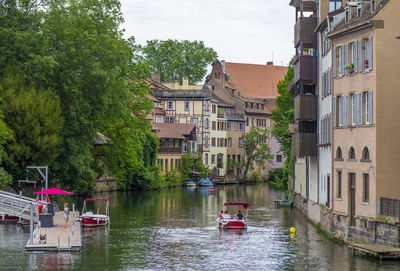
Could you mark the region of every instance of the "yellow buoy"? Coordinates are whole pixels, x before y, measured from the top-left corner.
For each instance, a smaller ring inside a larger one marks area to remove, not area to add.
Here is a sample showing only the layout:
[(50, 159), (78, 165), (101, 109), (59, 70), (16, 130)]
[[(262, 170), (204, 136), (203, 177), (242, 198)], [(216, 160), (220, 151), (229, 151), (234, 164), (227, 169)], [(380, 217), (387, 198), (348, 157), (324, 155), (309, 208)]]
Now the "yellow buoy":
[(296, 231), (295, 227), (291, 227), (290, 230), (290, 234), (295, 234), (296, 232)]

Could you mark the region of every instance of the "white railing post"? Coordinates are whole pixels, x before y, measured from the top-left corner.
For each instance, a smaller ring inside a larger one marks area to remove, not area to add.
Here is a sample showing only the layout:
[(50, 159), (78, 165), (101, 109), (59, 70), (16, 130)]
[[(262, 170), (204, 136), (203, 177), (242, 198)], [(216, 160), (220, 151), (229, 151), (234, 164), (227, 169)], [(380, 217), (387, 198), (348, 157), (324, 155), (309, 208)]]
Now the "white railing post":
[(33, 203), (29, 204), (31, 205), (30, 208), (30, 244), (33, 244), (33, 222), (34, 224), (33, 219)]

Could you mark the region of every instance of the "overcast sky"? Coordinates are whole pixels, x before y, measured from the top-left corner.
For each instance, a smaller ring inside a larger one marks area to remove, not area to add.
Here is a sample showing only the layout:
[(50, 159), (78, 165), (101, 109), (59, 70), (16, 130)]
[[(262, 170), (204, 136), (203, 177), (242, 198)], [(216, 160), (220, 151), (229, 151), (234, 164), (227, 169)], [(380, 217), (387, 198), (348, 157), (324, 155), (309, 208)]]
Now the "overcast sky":
[(294, 8), (289, 6), (289, 0), (162, 0), (121, 0), (125, 22), (122, 27), (126, 30), (125, 37), (134, 36), (138, 44), (144, 44), (148, 40), (155, 39), (202, 40), (207, 47), (211, 47), (217, 51), (220, 60), (231, 62), (262, 64), (272, 60), (272, 54), (275, 65), (287, 65), (291, 57), (294, 53), (293, 42)]

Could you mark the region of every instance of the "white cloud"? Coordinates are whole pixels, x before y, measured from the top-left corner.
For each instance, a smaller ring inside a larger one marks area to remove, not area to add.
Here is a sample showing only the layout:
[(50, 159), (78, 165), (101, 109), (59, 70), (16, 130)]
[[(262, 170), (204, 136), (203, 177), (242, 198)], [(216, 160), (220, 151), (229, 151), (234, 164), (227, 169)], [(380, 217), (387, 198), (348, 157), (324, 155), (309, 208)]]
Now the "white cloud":
[(135, 36), (137, 42), (144, 45), (146, 40), (159, 39), (163, 40), (170, 38), (174, 39), (203, 40), (206, 45), (215, 49), (221, 59), (232, 62), (264, 64), (272, 58), (272, 51), (274, 55), (274, 64), (279, 65), (286, 65), (294, 52), (293, 43), (294, 9), (289, 6), (289, 0), (179, 0), (121, 0), (125, 22), (122, 27), (126, 30), (125, 37)]

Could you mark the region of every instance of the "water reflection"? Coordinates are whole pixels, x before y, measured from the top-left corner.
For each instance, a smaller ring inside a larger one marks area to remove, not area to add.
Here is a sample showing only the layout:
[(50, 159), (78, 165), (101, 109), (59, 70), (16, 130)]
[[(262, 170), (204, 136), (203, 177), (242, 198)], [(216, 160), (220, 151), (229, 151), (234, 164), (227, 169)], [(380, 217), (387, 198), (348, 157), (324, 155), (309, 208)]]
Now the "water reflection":
[[(83, 247), (81, 253), (28, 253), (24, 249), (29, 233), (29, 227), (22, 227), (14, 225), (0, 225), (0, 266), (8, 266), (11, 261), (16, 269), (27, 270), (147, 270), (281, 270), (400, 270), (397, 263), (376, 261), (361, 257), (353, 257), (344, 245), (334, 244), (318, 233), (296, 209), (279, 209), (274, 207), (274, 200), (283, 198), (281, 192), (270, 190), (267, 185), (249, 186), (220, 186), (215, 191), (199, 188), (192, 189), (182, 188), (153, 192), (130, 192), (106, 193), (96, 196), (110, 198), (110, 214), (111, 224), (105, 228), (82, 228), (82, 239)], [(248, 217), (248, 228), (244, 230), (219, 230), (215, 218), (225, 201), (249, 202), (250, 206)], [(294, 237), (290, 235), (289, 228), (294, 226), (298, 230)], [(76, 205), (81, 207), (84, 199), (75, 199)], [(91, 209), (96, 210), (99, 206), (93, 203)]]

